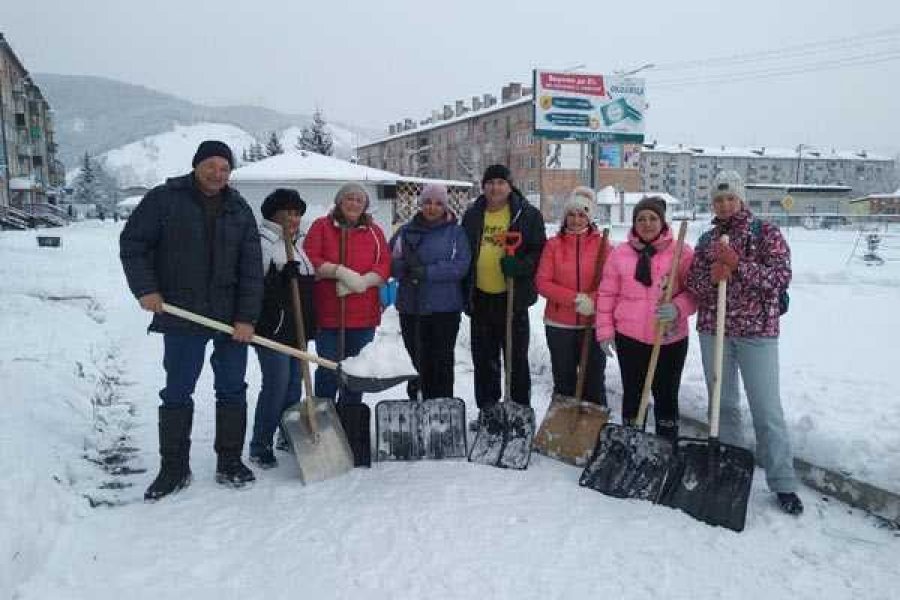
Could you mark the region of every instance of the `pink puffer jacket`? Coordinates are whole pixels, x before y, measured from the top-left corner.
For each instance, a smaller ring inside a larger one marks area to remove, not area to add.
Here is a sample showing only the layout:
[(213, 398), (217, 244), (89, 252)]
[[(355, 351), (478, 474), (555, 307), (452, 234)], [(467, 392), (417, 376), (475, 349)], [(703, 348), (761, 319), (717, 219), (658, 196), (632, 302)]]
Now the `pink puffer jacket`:
[[(639, 255), (637, 249), (643, 245), (634, 233), (630, 231), (628, 242), (616, 247), (606, 262), (597, 294), (596, 335), (598, 340), (612, 339), (616, 332), (647, 344), (654, 343), (656, 321), (655, 311), (662, 297), (662, 289), (674, 258), (675, 243), (670, 227), (654, 242), (657, 252), (651, 259), (651, 275), (652, 285), (648, 287), (635, 279), (635, 271)], [(688, 335), (688, 317), (696, 311), (697, 306), (693, 295), (685, 289), (684, 282), (693, 258), (693, 249), (686, 243), (683, 248), (679, 268), (678, 284), (673, 295), (673, 302), (678, 310), (678, 317), (663, 339), (664, 345), (679, 341)]]

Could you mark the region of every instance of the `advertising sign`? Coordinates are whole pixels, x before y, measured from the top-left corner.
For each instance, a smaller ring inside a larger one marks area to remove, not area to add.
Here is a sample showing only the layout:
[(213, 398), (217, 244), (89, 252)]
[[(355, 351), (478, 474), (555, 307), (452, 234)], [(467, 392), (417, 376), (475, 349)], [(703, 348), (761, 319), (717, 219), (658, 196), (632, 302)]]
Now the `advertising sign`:
[(599, 146), (598, 160), (598, 164), (600, 167), (611, 168), (622, 168), (622, 146), (618, 144), (603, 144)]
[(645, 85), (643, 79), (620, 76), (594, 75), (579, 73), (562, 73), (534, 70), (534, 132), (536, 136), (594, 142), (627, 143), (642, 143), (644, 138), (644, 115), (646, 110)]

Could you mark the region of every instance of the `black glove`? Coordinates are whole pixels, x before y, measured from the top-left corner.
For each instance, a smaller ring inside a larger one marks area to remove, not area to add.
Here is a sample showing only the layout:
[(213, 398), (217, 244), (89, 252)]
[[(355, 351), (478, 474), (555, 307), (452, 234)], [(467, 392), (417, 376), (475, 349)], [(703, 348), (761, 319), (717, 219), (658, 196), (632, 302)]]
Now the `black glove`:
[(281, 274), (285, 281), (288, 282), (292, 279), (298, 279), (301, 277), (300, 268), (299, 270), (300, 263), (297, 261), (287, 261), (284, 266), (282, 270)]

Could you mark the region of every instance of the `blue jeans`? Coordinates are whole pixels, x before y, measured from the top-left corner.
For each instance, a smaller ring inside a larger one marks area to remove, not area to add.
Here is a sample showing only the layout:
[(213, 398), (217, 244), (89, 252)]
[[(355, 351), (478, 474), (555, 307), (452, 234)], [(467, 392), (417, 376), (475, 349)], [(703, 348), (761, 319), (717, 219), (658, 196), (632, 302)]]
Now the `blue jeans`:
[[(753, 338), (725, 337), (724, 344), (720, 415), (720, 439), (726, 443), (741, 445), (742, 437), (738, 370), (743, 381), (757, 442), (757, 459), (765, 471), (768, 486), (772, 492), (796, 492), (798, 485), (793, 465), (793, 456), (787, 427), (784, 420), (779, 388), (778, 338)], [(711, 393), (713, 374), (715, 337), (708, 334), (700, 334), (701, 355), (707, 383)]]
[(203, 366), (207, 343), (212, 340), (214, 349), (210, 361), (214, 375), (214, 385), (217, 404), (246, 406), (246, 393), (247, 385), (245, 381), (247, 358), (247, 345), (233, 340), (225, 334), (199, 335), (167, 333), (163, 335), (164, 345), (163, 365), (166, 372), (166, 386), (158, 393), (165, 407), (174, 408), (186, 405), (193, 406), (192, 395)]
[(253, 433), (250, 445), (250, 455), (257, 455), (264, 450), (272, 448), (273, 436), (280, 423), (281, 417), (285, 409), (301, 400), (300, 375), (301, 362), (297, 359), (263, 347), (255, 346), (262, 374), (262, 381), (254, 416)]
[[(345, 333), (345, 359), (358, 355), (363, 348), (374, 339), (375, 328), (346, 328)], [(332, 328), (323, 328), (318, 330), (315, 340), (317, 355), (332, 360), (338, 360), (338, 342), (339, 330)], [(334, 399), (338, 388), (338, 380), (335, 372), (320, 366), (315, 370), (315, 397)], [(362, 393), (352, 392), (341, 386), (338, 403), (362, 403)]]

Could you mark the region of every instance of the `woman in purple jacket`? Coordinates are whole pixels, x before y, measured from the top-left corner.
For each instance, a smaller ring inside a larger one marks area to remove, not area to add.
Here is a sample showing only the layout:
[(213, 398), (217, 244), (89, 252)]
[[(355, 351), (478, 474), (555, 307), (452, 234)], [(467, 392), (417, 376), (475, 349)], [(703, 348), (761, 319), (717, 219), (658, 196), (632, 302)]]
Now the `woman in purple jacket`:
[[(419, 210), (408, 223), (402, 226), (389, 242), (392, 252), (392, 274), (399, 282), (396, 304), (400, 317), (401, 330), (404, 343), (420, 375), (407, 386), (410, 399), (416, 398), (421, 384), (423, 399), (453, 397), (454, 371), (454, 350), (463, 308), (463, 291), (461, 283), (469, 267), (471, 253), (465, 232), (448, 209), (448, 194), (445, 186), (430, 184), (424, 187), (418, 199)], [(416, 347), (424, 340), (428, 340), (419, 353)]]

